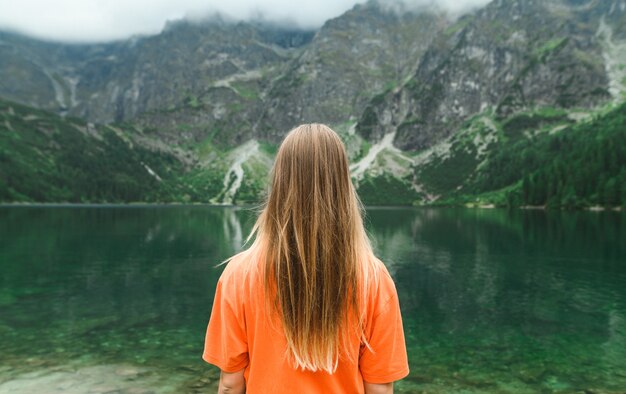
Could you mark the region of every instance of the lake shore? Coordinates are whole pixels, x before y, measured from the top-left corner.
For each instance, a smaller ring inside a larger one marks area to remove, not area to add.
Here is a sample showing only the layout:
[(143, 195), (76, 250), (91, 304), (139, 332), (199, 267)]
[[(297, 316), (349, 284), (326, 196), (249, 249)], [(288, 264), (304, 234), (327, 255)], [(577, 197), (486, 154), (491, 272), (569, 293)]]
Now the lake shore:
[[(218, 204), (203, 202), (132, 202), (98, 203), (58, 202), (0, 202), (0, 207), (92, 207), (96, 208), (101, 207), (187, 207), (185, 206), (207, 207), (255, 208), (262, 206), (262, 203), (256, 204)], [(424, 208), (457, 208), (480, 209), (507, 209), (530, 210), (555, 211), (581, 211), (604, 212), (621, 212), (625, 209), (619, 206), (617, 207), (593, 206), (577, 208), (572, 208), (539, 206), (523, 205), (525, 206), (508, 207), (490, 203), (467, 203), (461, 204), (445, 203), (441, 204), (435, 203), (430, 204), (406, 205), (366, 205), (365, 207), (369, 209)]]

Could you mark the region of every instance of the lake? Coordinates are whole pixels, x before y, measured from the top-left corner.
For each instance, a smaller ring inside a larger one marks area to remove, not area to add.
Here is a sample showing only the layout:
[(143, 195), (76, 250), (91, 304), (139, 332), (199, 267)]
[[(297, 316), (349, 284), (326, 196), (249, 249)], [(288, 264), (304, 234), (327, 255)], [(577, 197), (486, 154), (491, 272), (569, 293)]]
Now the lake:
[[(613, 212), (561, 212), (460, 209), (369, 208), (366, 221), (377, 252), (394, 277), (400, 298), (411, 371), (410, 377), (396, 384), (396, 393), (453, 393), (626, 392), (626, 214)], [(240, 249), (252, 224), (255, 212), (247, 208), (191, 206), (0, 207), (0, 393), (197, 393), (214, 391), (219, 372), (200, 359), (215, 286), (222, 268), (214, 266)]]

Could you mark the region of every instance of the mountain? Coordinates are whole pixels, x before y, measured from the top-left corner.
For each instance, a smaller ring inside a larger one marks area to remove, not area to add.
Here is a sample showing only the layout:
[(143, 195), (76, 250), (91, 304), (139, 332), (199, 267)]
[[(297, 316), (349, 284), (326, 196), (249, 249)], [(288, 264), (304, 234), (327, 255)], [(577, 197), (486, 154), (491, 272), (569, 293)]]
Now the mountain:
[(377, 140), (387, 133), (395, 132), (394, 144), (402, 149), (414, 150), (427, 148), (448, 136), (458, 128), (463, 121), (476, 114), (492, 110), (499, 119), (537, 107), (555, 107), (569, 109), (592, 109), (612, 99), (622, 99), (625, 71), (613, 64), (624, 62), (626, 55), (617, 40), (623, 39), (625, 18), (620, 2), (598, 1), (568, 1), (564, 0), (530, 1), (500, 0), (491, 3), (474, 14), (463, 17), (439, 36), (423, 57), (415, 75), (400, 88), (372, 101), (360, 119), (356, 129), (366, 138)]
[[(378, 153), (370, 160), (375, 170), (363, 172), (372, 191), (393, 179), (402, 181), (404, 193), (415, 191), (417, 203), (470, 202), (474, 196), (513, 187), (521, 182), (531, 169), (520, 166), (508, 174), (507, 181), (494, 181), (495, 171), (489, 172), (490, 163), (502, 163), (511, 155), (524, 143), (529, 146), (540, 145), (553, 135), (581, 127), (598, 116), (614, 109), (624, 100), (626, 69), (625, 3), (617, 1), (529, 1), (499, 0), (472, 14), (464, 16), (437, 36), (422, 58), (416, 72), (402, 85), (371, 100), (356, 125), (356, 132), (372, 143)], [(478, 199), (485, 204), (530, 204), (522, 199), (507, 200), (489, 198)], [(585, 193), (575, 195), (582, 205), (604, 204), (600, 200)], [(599, 166), (584, 183), (596, 185), (595, 177), (616, 175), (603, 174)], [(562, 204), (548, 197), (530, 205)]]
[(401, 84), (416, 67), (418, 62), (436, 35), (449, 24), (445, 14), (435, 9), (410, 10), (398, 3), (396, 7), (376, 2), (369, 2), (355, 7), (344, 14), (325, 23), (302, 53), (290, 62), (285, 71), (272, 85), (268, 92), (265, 108), (259, 127), (263, 129), (262, 135), (279, 143), (284, 132), (297, 124), (322, 120), (331, 124), (340, 124), (353, 121), (363, 110), (373, 96)]
[(354, 122), (372, 96), (400, 83), (409, 75), (432, 40), (448, 23), (445, 14), (431, 9), (425, 9), (418, 12), (384, 6), (374, 0), (354, 8), (339, 17), (326, 22), (300, 51), (291, 51), (289, 59), (274, 68), (236, 73), (216, 82), (197, 98), (169, 111), (154, 111), (141, 117), (140, 123), (158, 130), (164, 130), (164, 137), (171, 136), (171, 130), (186, 124), (190, 130), (204, 130), (204, 138), (198, 138), (202, 131), (196, 133), (196, 140), (209, 140), (220, 146), (230, 146), (240, 144), (252, 138), (262, 139), (277, 144), (288, 130), (300, 123), (318, 121), (336, 125)]
[(209, 89), (234, 75), (267, 72), (290, 58), (292, 50), (310, 41), (313, 32), (275, 28), (247, 23), (232, 23), (216, 17), (206, 22), (192, 22), (182, 21), (168, 24), (162, 33), (154, 36), (134, 38), (109, 44), (75, 45), (42, 42), (7, 33), (0, 34), (0, 79), (4, 82), (0, 86), (0, 95), (8, 99), (55, 112), (84, 118), (92, 122), (104, 123), (129, 120), (146, 111), (176, 108), (186, 102), (195, 101)]
[(387, 6), (371, 1), (329, 21), (317, 32), (293, 30), (255, 23), (232, 23), (216, 17), (205, 22), (171, 22), (160, 35), (149, 37), (138, 37), (127, 41), (100, 45), (67, 45), (41, 42), (5, 33), (0, 36), (0, 79), (7, 82), (0, 85), (0, 96), (35, 107), (82, 118), (98, 124), (133, 120), (146, 127), (164, 130), (163, 137), (174, 142), (200, 141), (209, 137), (224, 145), (236, 145), (258, 135), (279, 142), (281, 136), (297, 123), (321, 119), (328, 123), (339, 123), (357, 117), (372, 96), (390, 86), (399, 84), (414, 67), (432, 39), (447, 23), (444, 14), (433, 11), (418, 12)]
[(329, 123), (344, 140), (352, 163), (351, 174), (366, 205), (454, 204), (573, 207), (624, 205), (624, 152), (613, 146), (623, 140), (624, 99), (626, 90), (626, 1), (588, 0), (495, 0), (481, 9), (457, 18), (433, 7), (411, 8), (399, 2), (387, 3), (371, 0), (322, 25), (315, 33), (250, 22), (233, 23), (216, 17), (206, 22), (173, 22), (159, 35), (106, 44), (76, 45), (43, 42), (0, 32), (0, 113), (0, 201), (131, 201), (245, 203), (257, 201), (262, 196), (278, 142), (294, 125), (311, 121)]

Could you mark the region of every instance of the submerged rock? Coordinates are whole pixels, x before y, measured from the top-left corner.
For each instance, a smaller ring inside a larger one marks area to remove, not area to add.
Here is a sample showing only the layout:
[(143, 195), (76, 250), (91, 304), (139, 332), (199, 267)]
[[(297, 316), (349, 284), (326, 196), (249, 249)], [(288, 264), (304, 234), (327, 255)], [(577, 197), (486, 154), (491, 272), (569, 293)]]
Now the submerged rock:
[(180, 386), (187, 376), (168, 374), (166, 377), (151, 369), (122, 364), (110, 365), (80, 366), (69, 365), (15, 375), (0, 384), (0, 393), (22, 394), (41, 393), (55, 394), (114, 393), (155, 394), (176, 393), (181, 391)]

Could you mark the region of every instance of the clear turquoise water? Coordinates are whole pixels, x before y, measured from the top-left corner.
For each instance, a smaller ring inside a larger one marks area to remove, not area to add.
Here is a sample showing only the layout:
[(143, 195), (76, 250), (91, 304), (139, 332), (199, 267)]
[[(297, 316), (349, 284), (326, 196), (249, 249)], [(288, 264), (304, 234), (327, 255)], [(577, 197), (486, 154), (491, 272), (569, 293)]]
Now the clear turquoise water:
[[(395, 277), (403, 313), (412, 375), (396, 385), (396, 392), (472, 393), (489, 392), (626, 392), (626, 215), (612, 212), (558, 212), (444, 209), (370, 209), (367, 224), (377, 251)], [(215, 386), (218, 371), (199, 360), (216, 281), (222, 269), (213, 266), (237, 251), (250, 228), (254, 213), (243, 208), (178, 207), (0, 207), (0, 393), (73, 393), (94, 392), (149, 393), (210, 392)]]

